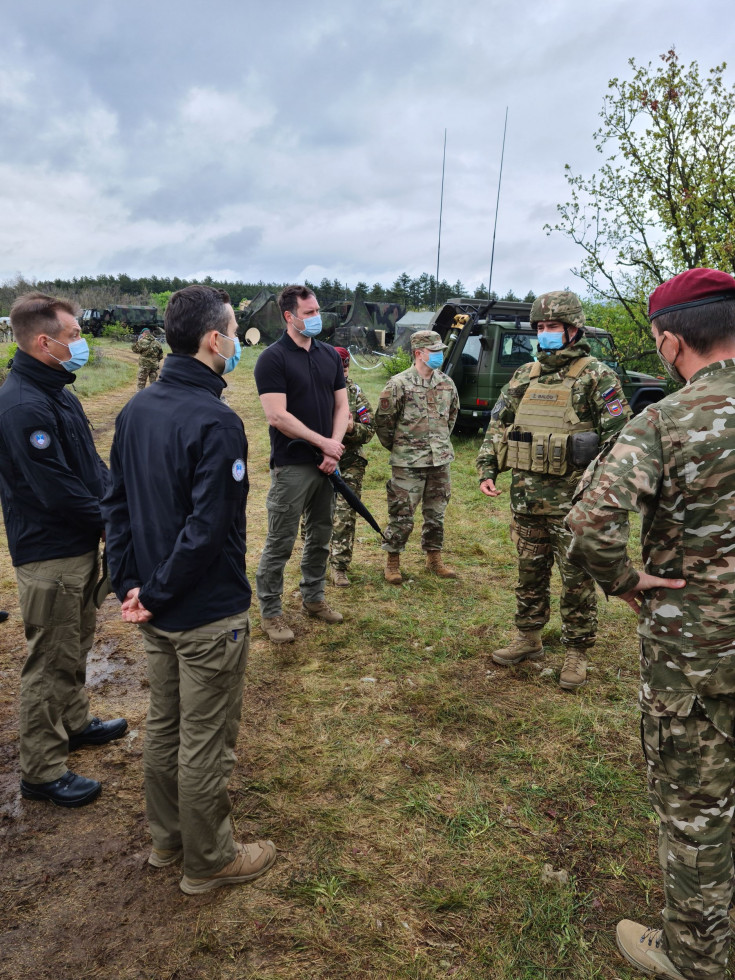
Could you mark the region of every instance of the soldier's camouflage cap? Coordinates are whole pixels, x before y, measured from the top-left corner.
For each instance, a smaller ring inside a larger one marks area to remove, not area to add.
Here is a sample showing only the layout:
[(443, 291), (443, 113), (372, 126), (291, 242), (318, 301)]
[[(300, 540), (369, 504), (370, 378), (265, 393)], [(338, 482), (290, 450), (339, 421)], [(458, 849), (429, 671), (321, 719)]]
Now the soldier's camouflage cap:
[(558, 321), (582, 330), (585, 325), (585, 315), (579, 297), (574, 292), (562, 290), (548, 292), (538, 297), (533, 303), (530, 314), (530, 321), (532, 326), (541, 321)]
[(447, 345), (443, 343), (440, 336), (437, 332), (425, 330), (420, 330), (415, 332), (411, 336), (411, 350), (424, 349), (435, 351), (445, 349)]
[(649, 319), (652, 320), (661, 314), (706, 304), (728, 300), (735, 300), (735, 279), (727, 273), (707, 268), (697, 268), (684, 271), (656, 288), (649, 297)]

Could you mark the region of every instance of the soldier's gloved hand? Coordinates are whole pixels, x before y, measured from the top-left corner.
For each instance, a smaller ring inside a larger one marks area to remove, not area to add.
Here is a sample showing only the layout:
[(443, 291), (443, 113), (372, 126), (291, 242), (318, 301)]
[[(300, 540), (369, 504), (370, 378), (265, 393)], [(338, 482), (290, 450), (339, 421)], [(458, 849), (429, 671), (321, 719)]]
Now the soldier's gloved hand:
[(676, 589), (684, 588), (686, 584), (686, 580), (682, 579), (671, 579), (653, 576), (640, 571), (637, 585), (632, 589), (627, 592), (617, 596), (629, 605), (636, 613), (640, 612), (642, 601), (641, 593), (650, 590), (659, 588)]
[(501, 494), (503, 491), (495, 486), (494, 480), (488, 478), (488, 479), (481, 481), (480, 486), (482, 493), (490, 497), (495, 497)]

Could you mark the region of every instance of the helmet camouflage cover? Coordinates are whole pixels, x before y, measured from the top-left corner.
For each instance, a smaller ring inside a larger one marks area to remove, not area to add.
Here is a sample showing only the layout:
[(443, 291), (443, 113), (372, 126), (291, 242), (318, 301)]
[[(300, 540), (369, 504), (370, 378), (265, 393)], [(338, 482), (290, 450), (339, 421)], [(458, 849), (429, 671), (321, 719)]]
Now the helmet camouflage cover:
[(530, 321), (532, 325), (542, 321), (557, 321), (582, 330), (585, 325), (585, 315), (579, 298), (574, 292), (561, 290), (548, 292), (538, 297), (533, 303), (530, 315)]

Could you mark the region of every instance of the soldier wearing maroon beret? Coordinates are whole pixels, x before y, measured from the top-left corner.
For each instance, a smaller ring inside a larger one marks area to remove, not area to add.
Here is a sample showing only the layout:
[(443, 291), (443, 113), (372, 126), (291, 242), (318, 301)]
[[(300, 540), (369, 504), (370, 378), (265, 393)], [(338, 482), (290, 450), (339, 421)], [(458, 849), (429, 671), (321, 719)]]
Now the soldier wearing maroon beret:
[[(649, 313), (653, 338), (665, 370), (683, 387), (629, 421), (608, 453), (587, 470), (567, 520), (574, 537), (568, 556), (595, 578), (607, 594), (622, 598), (639, 615), (642, 740), (647, 765), (649, 797), (660, 821), (659, 856), (664, 878), (665, 906), (661, 930), (626, 919), (617, 925), (617, 943), (624, 957), (641, 972), (658, 977), (702, 980), (725, 977), (730, 936), (729, 910), (734, 882), (732, 841), (735, 789), (735, 282), (729, 274), (711, 269), (691, 269), (660, 285), (650, 296)], [(641, 513), (643, 572), (633, 567), (626, 550), (629, 510)]]

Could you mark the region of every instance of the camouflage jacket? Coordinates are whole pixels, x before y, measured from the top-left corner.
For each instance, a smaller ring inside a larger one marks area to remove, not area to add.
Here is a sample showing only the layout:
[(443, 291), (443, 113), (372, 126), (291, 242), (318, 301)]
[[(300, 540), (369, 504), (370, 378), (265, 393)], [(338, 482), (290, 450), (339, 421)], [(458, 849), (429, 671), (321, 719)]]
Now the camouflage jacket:
[(148, 333), (138, 338), (132, 348), (133, 352), (141, 356), (141, 361), (146, 363), (155, 368), (163, 355), (163, 350), (161, 344), (152, 334)]
[[(631, 414), (617, 374), (603, 362), (593, 358), (579, 376), (573, 388), (572, 405), (581, 422), (590, 422), (599, 437), (601, 446), (616, 436)], [(572, 496), (582, 471), (574, 470), (560, 476), (513, 469), (510, 501), (513, 512), (532, 515), (559, 516), (566, 514), (572, 505)], [(488, 478), (496, 480), (499, 470), (495, 445), (507, 428), (513, 424), (519, 406), (528, 387), (533, 361), (521, 366), (503, 389), (491, 415), (491, 421), (476, 461), (477, 471), (481, 482)], [(542, 370), (537, 383), (553, 385), (561, 383), (575, 359), (589, 356), (590, 350), (587, 341), (580, 341), (569, 348), (542, 354), (539, 360)]]
[(413, 366), (389, 380), (380, 396), (379, 407), (375, 419), (375, 428), (382, 445), (391, 451), (390, 463), (395, 466), (412, 467), (443, 466), (455, 459), (450, 436), (458, 414), (459, 402), (457, 391), (453, 381), (437, 369), (425, 380)]
[(682, 590), (660, 589), (643, 594), (638, 633), (666, 651), (657, 657), (641, 656), (641, 706), (648, 714), (687, 716), (698, 699), (716, 726), (731, 724), (731, 710), (724, 711), (722, 698), (735, 699), (735, 508), (731, 470), (735, 473), (735, 359), (709, 365), (696, 373), (685, 387), (645, 410), (626, 425), (615, 444), (586, 470), (567, 521), (574, 535), (569, 557), (587, 569), (609, 595), (620, 595), (636, 585), (639, 577), (626, 552), (629, 511), (640, 511), (642, 550), (645, 571), (655, 576), (686, 579)]
[(345, 449), (338, 468), (343, 471), (361, 461), (367, 464), (367, 457), (362, 447), (374, 437), (375, 429), (374, 414), (367, 398), (362, 390), (355, 382), (348, 378), (346, 384), (350, 413), (354, 423), (354, 427), (351, 432), (346, 433), (343, 439)]

